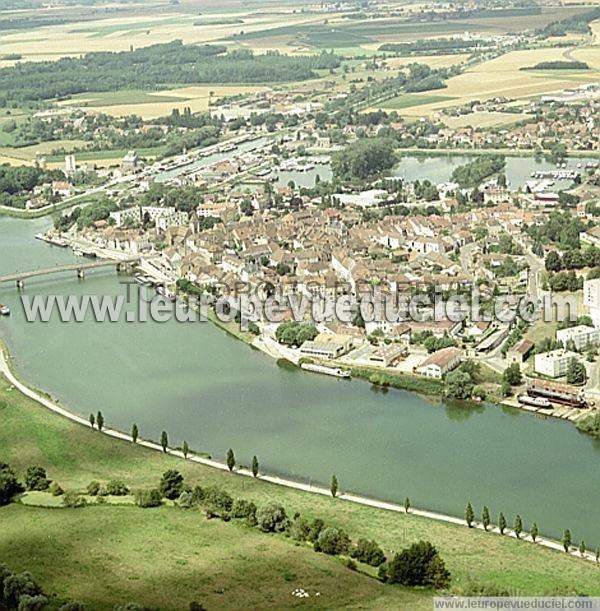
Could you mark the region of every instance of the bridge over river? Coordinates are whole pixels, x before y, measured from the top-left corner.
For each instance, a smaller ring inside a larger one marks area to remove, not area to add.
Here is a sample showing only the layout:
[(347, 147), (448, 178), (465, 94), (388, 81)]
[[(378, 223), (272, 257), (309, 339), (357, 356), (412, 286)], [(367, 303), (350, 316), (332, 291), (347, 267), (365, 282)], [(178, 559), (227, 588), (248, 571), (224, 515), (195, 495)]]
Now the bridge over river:
[(73, 271), (76, 272), (78, 278), (84, 278), (86, 270), (98, 269), (109, 267), (114, 267), (118, 270), (124, 265), (136, 263), (140, 262), (140, 256), (118, 260), (108, 259), (86, 263), (80, 263), (57, 266), (25, 272), (17, 272), (0, 276), (0, 284), (11, 282), (15, 282), (18, 288), (23, 288), (27, 279), (37, 277)]

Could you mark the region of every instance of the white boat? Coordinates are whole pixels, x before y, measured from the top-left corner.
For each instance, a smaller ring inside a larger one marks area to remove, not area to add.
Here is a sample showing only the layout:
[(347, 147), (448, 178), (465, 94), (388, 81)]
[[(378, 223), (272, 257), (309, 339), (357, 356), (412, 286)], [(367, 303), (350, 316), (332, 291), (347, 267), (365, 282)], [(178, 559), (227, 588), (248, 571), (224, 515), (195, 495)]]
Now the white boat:
[(10, 315), (10, 308), (7, 306), (3, 304), (0, 304), (0, 315), (2, 316), (6, 316)]
[(330, 367), (307, 363), (305, 363), (300, 366), (304, 370), (323, 374), (328, 375), (339, 378), (350, 379), (351, 376), (350, 372), (339, 368)]
[(518, 398), (519, 402), (525, 405), (541, 408), (551, 408), (552, 406), (550, 402), (547, 398), (543, 397), (532, 397), (528, 395), (519, 395)]

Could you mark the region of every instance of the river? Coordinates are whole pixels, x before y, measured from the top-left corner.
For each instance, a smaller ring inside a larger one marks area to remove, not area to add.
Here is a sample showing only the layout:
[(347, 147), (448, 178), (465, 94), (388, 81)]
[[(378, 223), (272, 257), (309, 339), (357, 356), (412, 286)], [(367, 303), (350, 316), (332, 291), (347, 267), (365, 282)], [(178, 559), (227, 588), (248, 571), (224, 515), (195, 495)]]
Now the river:
[[(129, 431), (135, 421), (144, 437), (158, 439), (163, 429), (168, 431), (171, 446), (186, 440), (195, 449), (223, 459), (229, 446), (234, 449), (239, 462), (248, 466), (256, 453), (265, 472), (326, 484), (335, 472), (343, 489), (399, 503), (408, 495), (415, 506), (461, 516), (469, 500), (479, 513), (483, 504), (490, 506), (494, 521), (502, 510), (510, 524), (519, 512), (528, 528), (535, 519), (543, 533), (559, 538), (564, 528), (570, 528), (576, 541), (583, 537), (589, 547), (600, 544), (600, 526), (596, 518), (600, 494), (594, 475), (600, 466), (600, 443), (577, 432), (570, 424), (492, 405), (473, 408), (452, 407), (402, 391), (376, 392), (366, 382), (337, 380), (278, 366), (275, 361), (237, 341), (209, 323), (80, 323), (26, 323), (16, 287), (0, 284), (0, 302), (10, 305), (13, 316), (0, 320), (0, 335), (10, 347), (18, 373), (31, 384), (46, 391), (68, 408), (83, 415), (102, 410), (108, 425)], [(48, 219), (28, 221), (0, 217), (0, 274), (75, 261), (73, 254), (33, 239), (34, 234), (47, 228)], [(74, 273), (26, 282), (26, 294), (115, 294), (126, 291), (115, 272), (97, 271), (78, 281)]]

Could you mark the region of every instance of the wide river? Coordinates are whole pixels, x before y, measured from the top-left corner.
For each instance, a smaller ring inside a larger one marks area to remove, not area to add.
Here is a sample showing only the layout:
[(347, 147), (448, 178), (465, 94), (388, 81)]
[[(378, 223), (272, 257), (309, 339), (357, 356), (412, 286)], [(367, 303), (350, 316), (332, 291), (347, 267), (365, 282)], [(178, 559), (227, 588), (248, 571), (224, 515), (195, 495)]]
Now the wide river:
[[(416, 506), (462, 516), (468, 500), (478, 511), (487, 503), (495, 521), (502, 510), (511, 525), (517, 512), (528, 527), (534, 519), (544, 534), (560, 537), (563, 528), (570, 528), (576, 541), (583, 537), (589, 547), (600, 545), (600, 486), (596, 479), (600, 466), (600, 443), (577, 432), (570, 424), (492, 405), (473, 408), (452, 407), (402, 391), (376, 392), (364, 381), (343, 381), (285, 368), (207, 323), (96, 323), (91, 320), (80, 323), (26, 323), (17, 289), (11, 285), (0, 286), (0, 302), (11, 306), (13, 316), (0, 320), (0, 335), (10, 346), (16, 368), (25, 380), (46, 391), (74, 411), (84, 415), (101, 409), (109, 425), (128, 431), (135, 421), (144, 437), (157, 439), (163, 429), (168, 430), (171, 446), (187, 440), (191, 447), (222, 459), (229, 447), (234, 449), (239, 462), (248, 465), (256, 453), (264, 471), (324, 484), (336, 473), (343, 489), (401, 503), (407, 495)], [(0, 274), (75, 261), (71, 252), (39, 242), (32, 237), (49, 226), (49, 219), (30, 221), (0, 218)], [(117, 294), (126, 290), (114, 272), (97, 272), (80, 281), (73, 274), (28, 281), (25, 294)]]

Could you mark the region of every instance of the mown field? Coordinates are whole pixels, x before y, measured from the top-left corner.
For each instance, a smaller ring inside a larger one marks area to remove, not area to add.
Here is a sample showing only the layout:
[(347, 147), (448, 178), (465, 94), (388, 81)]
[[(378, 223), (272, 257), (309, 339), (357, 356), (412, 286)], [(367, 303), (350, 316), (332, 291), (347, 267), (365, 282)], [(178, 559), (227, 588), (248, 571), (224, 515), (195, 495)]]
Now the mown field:
[[(395, 107), (402, 109), (402, 115), (408, 117), (429, 116), (443, 108), (465, 104), (469, 102), (499, 97), (522, 100), (536, 96), (560, 91), (581, 84), (600, 80), (600, 54), (595, 47), (582, 47), (578, 48), (543, 48), (510, 52), (495, 59), (481, 63), (448, 80), (446, 88), (421, 94), (423, 101), (419, 105), (413, 102), (419, 98), (410, 96), (408, 106), (403, 101), (408, 96), (400, 96), (394, 100)], [(540, 62), (547, 61), (563, 60), (571, 55), (574, 60), (585, 61), (589, 64), (590, 70), (574, 71), (550, 70), (540, 71), (522, 70), (522, 68), (533, 66)], [(380, 105), (382, 109), (389, 108), (389, 101)], [(486, 127), (486, 121), (480, 125)]]
[[(73, 598), (87, 602), (90, 609), (105, 609), (117, 602), (136, 601), (146, 606), (168, 609), (186, 609), (192, 599), (200, 601), (208, 608), (291, 608), (300, 604), (328, 608), (431, 608), (432, 591), (385, 586), (365, 574), (347, 569), (339, 559), (318, 554), (279, 535), (268, 535), (242, 525), (206, 519), (199, 511), (175, 508), (141, 509), (132, 506), (90, 505), (82, 509), (46, 508), (14, 504), (0, 508), (0, 559), (16, 570), (30, 570), (46, 591), (56, 593), (60, 599)], [(41, 464), (64, 489), (82, 489), (92, 480), (122, 479), (132, 488), (153, 486), (168, 467), (180, 470), (190, 484), (219, 485), (235, 496), (254, 500), (259, 507), (272, 500), (283, 504), (292, 516), (296, 511), (308, 518), (320, 517), (328, 524), (346, 529), (353, 537), (375, 538), (388, 554), (412, 542), (427, 538), (439, 548), (453, 575), (452, 591), (468, 591), (474, 584), (524, 595), (570, 593), (599, 595), (598, 566), (521, 541), (456, 526), (351, 504), (341, 500), (307, 494), (191, 463), (125, 442), (119, 442), (52, 414), (22, 396), (2, 379), (0, 383), (0, 460), (10, 463), (22, 474), (29, 465)], [(290, 594), (297, 586), (308, 590), (310, 599), (299, 601)]]
[(262, 86), (226, 85), (207, 85), (205, 86), (192, 86), (168, 89), (157, 92), (130, 90), (115, 92), (103, 92), (79, 94), (58, 104), (62, 106), (78, 106), (92, 108), (97, 111), (116, 117), (122, 117), (134, 114), (146, 120), (168, 115), (176, 108), (181, 111), (188, 106), (194, 112), (202, 112), (208, 110), (210, 99), (216, 100), (223, 97), (247, 93), (251, 93), (267, 89)]

